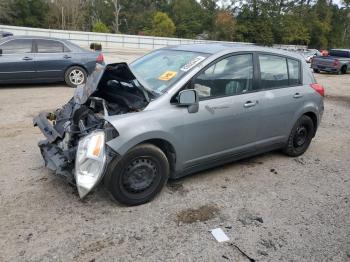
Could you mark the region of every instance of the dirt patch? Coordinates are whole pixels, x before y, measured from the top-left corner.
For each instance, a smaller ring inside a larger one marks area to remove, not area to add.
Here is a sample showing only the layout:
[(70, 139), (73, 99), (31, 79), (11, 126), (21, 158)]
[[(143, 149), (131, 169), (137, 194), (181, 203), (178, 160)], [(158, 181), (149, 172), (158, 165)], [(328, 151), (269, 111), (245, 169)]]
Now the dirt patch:
[(206, 205), (202, 206), (197, 209), (190, 209), (184, 210), (178, 213), (177, 216), (176, 222), (181, 223), (190, 224), (196, 222), (201, 222), (209, 220), (214, 218), (218, 215), (220, 210), (219, 209), (216, 205)]
[(91, 257), (91, 255), (95, 254), (108, 247), (116, 245), (115, 244), (112, 238), (113, 237), (107, 237), (104, 239), (102, 239), (91, 243), (85, 247), (81, 248), (79, 251), (79, 253), (74, 256), (74, 259), (78, 259), (79, 257), (88, 255), (88, 257)]

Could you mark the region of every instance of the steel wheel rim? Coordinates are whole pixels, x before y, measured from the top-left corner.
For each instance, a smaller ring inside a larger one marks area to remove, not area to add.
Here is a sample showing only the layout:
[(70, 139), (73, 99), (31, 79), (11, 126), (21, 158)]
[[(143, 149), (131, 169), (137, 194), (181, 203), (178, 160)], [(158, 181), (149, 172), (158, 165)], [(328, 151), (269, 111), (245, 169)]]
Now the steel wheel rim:
[(79, 85), (83, 83), (84, 83), (84, 79), (85, 79), (84, 73), (80, 70), (79, 69), (75, 69), (71, 71), (69, 75), (69, 78), (72, 84), (73, 83), (75, 85)]
[(128, 193), (141, 193), (151, 188), (155, 181), (158, 173), (158, 169), (157, 165), (155, 161), (148, 157), (139, 157), (130, 162), (130, 163), (125, 169), (122, 176), (122, 182), (123, 186)]
[(305, 143), (307, 140), (308, 135), (308, 131), (306, 127), (305, 126), (301, 126), (297, 128), (293, 141), (295, 147), (302, 147)]

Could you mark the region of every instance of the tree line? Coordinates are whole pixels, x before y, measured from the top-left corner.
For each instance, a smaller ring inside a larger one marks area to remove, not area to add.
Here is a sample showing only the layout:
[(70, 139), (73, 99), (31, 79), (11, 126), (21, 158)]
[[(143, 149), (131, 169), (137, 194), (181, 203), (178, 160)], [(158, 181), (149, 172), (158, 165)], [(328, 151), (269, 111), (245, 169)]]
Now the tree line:
[(0, 24), (58, 29), (132, 34), (187, 38), (248, 42), (264, 45), (281, 44), (299, 44), (317, 48), (350, 47), (350, 0), (346, 0), (335, 2), (330, 0), (191, 0), (52, 0), (0, 0)]

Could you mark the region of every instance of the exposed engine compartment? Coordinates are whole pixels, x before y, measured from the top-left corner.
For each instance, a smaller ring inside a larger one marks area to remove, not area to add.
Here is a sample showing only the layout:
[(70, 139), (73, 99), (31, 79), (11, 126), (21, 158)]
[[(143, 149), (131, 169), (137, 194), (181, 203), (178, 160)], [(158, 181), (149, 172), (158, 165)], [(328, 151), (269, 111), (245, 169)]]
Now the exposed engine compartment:
[(33, 120), (34, 126), (38, 126), (46, 137), (46, 139), (39, 142), (39, 146), (47, 167), (60, 175), (67, 177), (69, 181), (74, 182), (73, 174), (75, 157), (79, 139), (98, 129), (105, 131), (107, 141), (119, 135), (118, 133), (105, 119), (106, 116), (119, 115), (143, 110), (148, 104), (150, 100), (148, 92), (144, 89), (135, 77), (126, 63), (119, 63), (110, 65), (96, 70), (89, 78), (85, 86), (78, 87), (73, 98), (66, 104), (54, 112), (41, 113)]

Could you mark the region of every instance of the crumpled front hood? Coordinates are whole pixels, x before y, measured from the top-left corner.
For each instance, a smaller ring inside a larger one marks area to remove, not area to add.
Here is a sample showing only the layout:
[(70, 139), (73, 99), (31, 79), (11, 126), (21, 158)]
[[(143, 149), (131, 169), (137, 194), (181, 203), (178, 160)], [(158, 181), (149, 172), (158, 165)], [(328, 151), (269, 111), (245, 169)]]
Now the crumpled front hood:
[(78, 104), (84, 104), (92, 94), (93, 95), (100, 87), (100, 83), (102, 78), (103, 78), (106, 71), (111, 70), (115, 71), (116, 74), (122, 75), (123, 79), (127, 81), (134, 81), (136, 86), (138, 87), (144, 96), (144, 98), (149, 102), (150, 100), (148, 95), (153, 93), (146, 86), (144, 82), (140, 81), (135, 75), (132, 71), (128, 64), (124, 62), (119, 63), (109, 64), (105, 66), (104, 65), (96, 64), (96, 67), (92, 74), (88, 77), (87, 82), (83, 85), (79, 85), (76, 89), (74, 95), (74, 101)]

